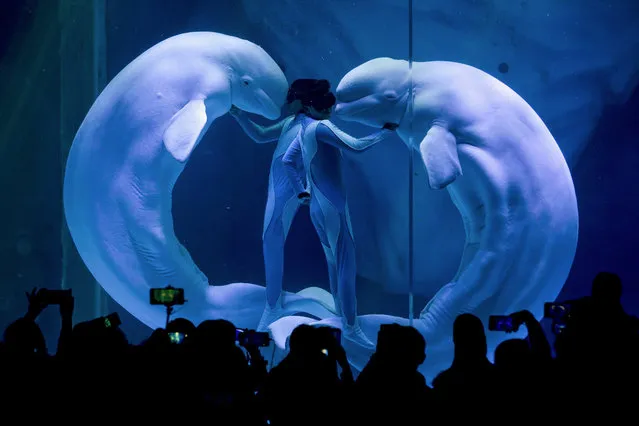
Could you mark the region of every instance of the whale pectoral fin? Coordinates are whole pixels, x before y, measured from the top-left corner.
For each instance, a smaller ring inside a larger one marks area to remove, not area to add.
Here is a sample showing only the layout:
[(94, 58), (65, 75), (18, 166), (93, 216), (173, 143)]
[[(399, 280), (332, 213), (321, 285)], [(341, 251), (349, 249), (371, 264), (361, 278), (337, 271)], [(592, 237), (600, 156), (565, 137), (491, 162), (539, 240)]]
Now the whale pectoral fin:
[(168, 152), (179, 162), (185, 162), (188, 158), (201, 138), (205, 130), (208, 121), (205, 104), (204, 100), (192, 100), (173, 116), (163, 136), (164, 145)]
[(457, 177), (462, 175), (462, 172), (457, 150), (457, 142), (453, 134), (446, 129), (440, 126), (432, 126), (420, 144), (420, 153), (426, 169), (428, 177), (429, 185), (431, 189), (442, 189), (454, 182)]

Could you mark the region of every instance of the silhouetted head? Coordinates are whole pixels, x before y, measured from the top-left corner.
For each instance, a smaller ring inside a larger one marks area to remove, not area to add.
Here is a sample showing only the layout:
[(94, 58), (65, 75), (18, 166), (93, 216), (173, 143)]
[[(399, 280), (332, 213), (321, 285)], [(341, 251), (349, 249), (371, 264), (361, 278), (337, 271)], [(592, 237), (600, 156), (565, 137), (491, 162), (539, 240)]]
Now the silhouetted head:
[(129, 344), (127, 339), (123, 332), (117, 327), (105, 328), (103, 318), (99, 318), (93, 320), (82, 322), (75, 325), (72, 332), (72, 350), (75, 356), (82, 358), (88, 356), (96, 358), (106, 358), (123, 355), (129, 350)]
[(7, 353), (18, 355), (47, 355), (47, 350), (45, 340), (41, 330), (35, 322), (29, 319), (21, 318), (12, 323), (5, 329), (3, 338), (4, 338), (5, 349)]
[(376, 351), (376, 358), (382, 361), (390, 363), (401, 364), (401, 368), (416, 369), (423, 363), (426, 357), (426, 342), (424, 338), (415, 328), (408, 326), (402, 326), (398, 324), (384, 324), (378, 333), (378, 337)]
[(420, 333), (413, 327), (405, 326), (405, 337), (407, 344), (407, 352), (409, 364), (416, 369), (426, 360), (426, 341), (423, 335)]
[(154, 329), (151, 335), (139, 346), (143, 349), (147, 349), (151, 351), (162, 351), (170, 346), (170, 342), (168, 334), (166, 330), (162, 328)]
[(195, 332), (195, 338), (199, 347), (214, 347), (218, 348), (223, 347), (235, 347), (236, 337), (236, 328), (230, 321), (218, 319), (219, 320), (206, 320), (199, 324)]
[(522, 339), (509, 339), (499, 344), (495, 351), (495, 365), (500, 368), (509, 370), (524, 369), (528, 366), (531, 356), (530, 348), (528, 342)]
[(240, 109), (252, 113), (261, 115), (269, 119), (274, 120), (280, 116), (282, 107), (285, 103), (288, 86), (287, 80), (277, 63), (259, 46), (249, 41), (233, 37), (229, 37), (226, 48), (230, 61), (231, 103)]
[(290, 88), (287, 96), (287, 100), (293, 112), (302, 112), (316, 119), (320, 120), (329, 118), (336, 101), (336, 98), (330, 90), (330, 83), (324, 79), (299, 79), (294, 81)]
[(313, 326), (305, 324), (301, 324), (294, 329), (290, 336), (289, 343), (290, 353), (294, 355), (305, 355), (311, 353), (319, 352), (319, 344), (316, 339), (317, 335)]
[(382, 127), (386, 123), (400, 123), (406, 111), (410, 86), (408, 62), (401, 60), (397, 60), (389, 58), (376, 58), (365, 63), (348, 72), (341, 80), (336, 89), (337, 103), (335, 114), (344, 121), (352, 121), (374, 127)]
[(189, 320), (184, 318), (177, 318), (170, 321), (167, 327), (166, 331), (170, 333), (174, 332), (181, 333), (185, 335), (190, 335), (194, 333), (197, 327)]
[(487, 347), (485, 331), (483, 324), (479, 318), (469, 313), (459, 315), (455, 320), (453, 327), (453, 339), (455, 347), (455, 359), (485, 358), (487, 353)]
[(612, 306), (621, 304), (622, 284), (620, 277), (616, 274), (608, 272), (599, 272), (593, 280), (591, 293), (594, 302)]

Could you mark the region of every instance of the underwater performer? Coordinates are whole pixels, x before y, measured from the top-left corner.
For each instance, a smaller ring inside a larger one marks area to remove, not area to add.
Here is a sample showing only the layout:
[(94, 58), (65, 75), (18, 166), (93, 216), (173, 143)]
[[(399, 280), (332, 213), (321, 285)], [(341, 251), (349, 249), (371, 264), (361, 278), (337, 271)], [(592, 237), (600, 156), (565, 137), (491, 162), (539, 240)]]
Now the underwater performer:
[(310, 208), (311, 218), (323, 247), (327, 261), (330, 286), (338, 312), (342, 318), (343, 337), (364, 346), (375, 347), (361, 330), (357, 321), (356, 287), (356, 267), (355, 246), (348, 208), (346, 192), (341, 176), (341, 162), (342, 150), (360, 153), (386, 138), (397, 128), (398, 124), (385, 124), (381, 130), (361, 139), (354, 138), (340, 130), (328, 120), (336, 101), (335, 96), (328, 90), (320, 94), (315, 88), (318, 83), (307, 81), (309, 95), (300, 97), (303, 109), (300, 115), (302, 129), (288, 148), (282, 160), (300, 200), (310, 198)]
[[(292, 222), (300, 206), (309, 204), (310, 197), (299, 198), (285, 170), (282, 158), (290, 145), (301, 129), (301, 121), (303, 106), (299, 98), (309, 96), (307, 80), (299, 79), (291, 84), (287, 96), (287, 106), (291, 115), (269, 126), (262, 126), (252, 121), (246, 113), (235, 107), (231, 108), (230, 113), (250, 138), (257, 143), (266, 143), (277, 142), (270, 169), (268, 193), (263, 226), (263, 251), (266, 279), (266, 305), (257, 330), (262, 331), (283, 315), (282, 300), (285, 243)], [(313, 89), (324, 93), (330, 89), (328, 80), (311, 80), (315, 83)], [(300, 168), (299, 175), (305, 175), (304, 171)], [(301, 183), (306, 189), (306, 181)]]

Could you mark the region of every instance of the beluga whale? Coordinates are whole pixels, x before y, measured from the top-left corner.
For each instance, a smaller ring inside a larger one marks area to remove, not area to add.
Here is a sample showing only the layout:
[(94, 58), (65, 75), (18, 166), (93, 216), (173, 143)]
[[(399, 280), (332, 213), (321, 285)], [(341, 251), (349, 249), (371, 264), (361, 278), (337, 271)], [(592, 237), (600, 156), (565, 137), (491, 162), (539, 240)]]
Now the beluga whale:
[[(375, 58), (353, 69), (343, 77), (336, 89), (337, 102), (335, 116), (343, 120), (379, 128), (389, 122), (399, 123), (398, 135), (422, 162), (416, 170), (415, 185), (426, 185), (435, 190), (446, 189), (463, 220), (466, 240), (457, 273), (446, 283), (440, 283), (433, 290), (434, 295), (415, 320), (413, 325), (426, 337), (428, 348), (424, 370), (430, 377), (450, 365), (453, 351), (452, 326), (454, 320), (460, 313), (473, 313), (487, 325), (489, 315), (506, 315), (519, 310), (529, 310), (538, 318), (542, 317), (544, 301), (554, 301), (566, 281), (575, 255), (578, 237), (578, 208), (572, 177), (564, 157), (550, 131), (530, 105), (507, 85), (481, 70), (461, 63), (438, 61), (413, 63), (412, 72), (407, 61), (388, 58)], [(370, 338), (374, 340), (378, 324), (386, 322), (407, 323), (407, 319), (378, 315), (361, 317), (363, 330), (368, 321)], [(506, 333), (487, 333), (489, 353), (506, 337)], [(390, 163), (387, 167), (406, 167)]]
[[(175, 235), (172, 214), (172, 190), (193, 151), (214, 121), (229, 111), (232, 106), (271, 119), (279, 118), (288, 91), (288, 82), (279, 66), (261, 47), (247, 40), (215, 32), (193, 32), (173, 36), (151, 47), (125, 67), (106, 87), (93, 104), (77, 132), (68, 156), (64, 181), (64, 210), (70, 233), (81, 257), (97, 281), (114, 300), (148, 326), (155, 328), (164, 326), (165, 312), (159, 307), (149, 305), (149, 288), (171, 286), (184, 288), (188, 301), (177, 313), (198, 323), (206, 318), (224, 318), (246, 327), (256, 327), (265, 299), (264, 287), (243, 282), (213, 287)], [(331, 302), (318, 293), (308, 289), (304, 294), (287, 294), (285, 308), (309, 312), (319, 317), (331, 316)]]

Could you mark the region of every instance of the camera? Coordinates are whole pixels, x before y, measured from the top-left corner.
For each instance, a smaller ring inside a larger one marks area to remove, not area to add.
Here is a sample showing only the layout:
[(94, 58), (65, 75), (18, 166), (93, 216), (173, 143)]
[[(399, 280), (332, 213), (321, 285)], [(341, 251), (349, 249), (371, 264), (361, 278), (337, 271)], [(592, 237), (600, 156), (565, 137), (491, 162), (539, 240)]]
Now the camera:
[(240, 346), (247, 347), (245, 346), (264, 347), (269, 346), (270, 342), (270, 337), (268, 332), (258, 332), (254, 330), (242, 329), (236, 329), (236, 341)]
[(103, 317), (104, 328), (114, 328), (119, 327), (122, 323), (120, 319), (119, 314), (115, 312)]
[(66, 300), (72, 297), (72, 292), (70, 289), (60, 290), (40, 289), (37, 294), (39, 299), (46, 305), (60, 305)]
[(555, 321), (560, 321), (564, 322), (570, 315), (572, 306), (570, 302), (560, 303), (548, 302), (544, 304), (544, 317), (552, 319)]
[(567, 323), (570, 319), (573, 307), (572, 301), (559, 303), (548, 302), (544, 304), (544, 317), (552, 319), (552, 325), (551, 325), (553, 334), (558, 335), (562, 333), (566, 327)]
[(176, 332), (169, 332), (168, 334), (170, 343), (175, 344), (181, 344), (184, 340), (186, 336), (184, 333)]
[(184, 292), (184, 288), (175, 288), (168, 286), (164, 288), (150, 288), (150, 305), (162, 305), (167, 306), (182, 305), (185, 303)]
[(499, 315), (489, 315), (488, 327), (489, 331), (509, 332), (513, 332), (518, 330), (518, 324), (515, 324), (511, 316)]
[(122, 323), (118, 313), (114, 312), (106, 316), (96, 318), (96, 319), (89, 321), (92, 327), (107, 329), (113, 329), (119, 327)]
[(544, 317), (552, 319), (552, 332), (557, 335), (563, 332), (570, 317), (573, 307), (571, 302), (556, 303), (552, 302), (548, 302), (544, 304)]

